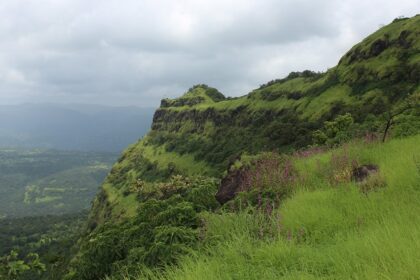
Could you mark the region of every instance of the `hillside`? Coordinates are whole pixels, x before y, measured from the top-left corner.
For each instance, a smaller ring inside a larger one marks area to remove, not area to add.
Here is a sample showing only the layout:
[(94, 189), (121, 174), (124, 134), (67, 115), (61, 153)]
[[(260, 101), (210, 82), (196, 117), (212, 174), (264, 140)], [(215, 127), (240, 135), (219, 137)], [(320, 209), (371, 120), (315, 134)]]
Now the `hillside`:
[[(312, 133), (323, 126), (323, 123), (345, 113), (351, 113), (362, 134), (371, 131), (380, 133), (385, 123), (383, 116), (400, 102), (409, 94), (420, 90), (420, 42), (419, 37), (420, 27), (420, 15), (411, 19), (399, 20), (379, 30), (351, 49), (340, 61), (339, 65), (322, 74), (318, 74), (310, 72), (292, 73), (285, 79), (269, 82), (245, 96), (237, 98), (225, 98), (215, 89), (200, 85), (192, 88), (179, 99), (162, 101), (162, 106), (154, 113), (152, 129), (142, 140), (126, 149), (119, 161), (115, 164), (105, 185), (104, 189), (111, 192), (122, 192), (139, 179), (146, 181), (162, 180), (178, 173), (189, 175), (203, 174), (219, 177), (237, 157), (246, 152), (251, 154), (266, 150), (288, 151), (312, 144)], [(415, 134), (420, 127), (418, 116), (406, 116), (407, 121), (394, 128), (394, 135)], [(374, 49), (378, 40), (389, 40), (388, 46), (381, 53), (370, 56), (369, 50)], [(350, 59), (354, 53), (365, 53), (357, 60)], [(397, 80), (389, 78), (397, 71), (401, 72)], [(366, 74), (358, 74), (359, 69), (368, 69)]]
[[(387, 279), (417, 279), (420, 275), (418, 267), (420, 241), (420, 219), (415, 213), (420, 212), (420, 136), (394, 140), (384, 144), (354, 143), (327, 153), (314, 154), (307, 156), (300, 155), (293, 159), (294, 164), (305, 183), (299, 183), (293, 195), (284, 201), (278, 209), (271, 209), (269, 195), (262, 195), (262, 207), (248, 211), (213, 213), (201, 215), (206, 220), (204, 238), (198, 250), (190, 255), (181, 259), (179, 267), (172, 267), (162, 273), (145, 269), (131, 274), (131, 279), (189, 279)], [(332, 182), (328, 174), (340, 175), (356, 160), (363, 164), (372, 163), (377, 164), (380, 169), (379, 175), (362, 184), (347, 181), (344, 177)], [(118, 275), (112, 279), (122, 279)]]
[[(272, 81), (241, 97), (229, 99), (215, 89), (204, 85), (194, 86), (180, 98), (162, 100), (160, 108), (155, 112), (151, 131), (141, 140), (127, 148), (112, 169), (95, 201), (90, 214), (89, 231), (80, 244), (80, 250), (66, 279), (99, 279), (108, 274), (119, 280), (126, 274), (135, 279), (139, 273), (149, 273), (148, 278), (167, 279), (257, 279), (264, 275), (263, 279), (311, 279), (374, 278), (407, 279), (418, 276), (414, 260), (419, 259), (418, 228), (410, 226), (419, 222), (411, 215), (419, 210), (419, 145), (420, 119), (417, 100), (420, 89), (420, 15), (407, 19), (398, 19), (374, 33), (349, 50), (336, 66), (323, 73), (307, 71), (290, 73), (286, 78)], [(231, 196), (223, 207), (216, 201), (215, 194), (226, 186), (223, 181), (238, 185)], [(354, 181), (355, 170), (372, 166), (380, 174), (360, 183)], [(349, 145), (335, 150), (329, 149), (360, 138)], [(400, 138), (381, 145), (380, 140), (392, 138)], [(179, 268), (165, 267), (175, 262), (180, 262)], [(404, 248), (404, 252), (399, 251), (395, 244)]]

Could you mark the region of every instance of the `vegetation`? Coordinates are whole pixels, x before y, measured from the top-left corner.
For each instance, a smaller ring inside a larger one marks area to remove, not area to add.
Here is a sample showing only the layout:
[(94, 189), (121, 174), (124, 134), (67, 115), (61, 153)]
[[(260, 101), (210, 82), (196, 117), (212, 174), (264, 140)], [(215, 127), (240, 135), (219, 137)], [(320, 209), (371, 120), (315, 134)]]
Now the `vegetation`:
[[(332, 144), (342, 142), (356, 136), (360, 137), (367, 133), (373, 133), (383, 138), (388, 132), (387, 126), (392, 126), (396, 134), (405, 131), (412, 135), (419, 132), (419, 111), (407, 105), (409, 96), (415, 96), (420, 91), (418, 82), (420, 63), (419, 57), (420, 45), (418, 38), (420, 16), (398, 21), (382, 28), (351, 49), (340, 61), (338, 65), (330, 69), (325, 73), (316, 73), (309, 71), (293, 72), (285, 78), (269, 82), (245, 96), (234, 99), (225, 98), (213, 99), (209, 97), (216, 90), (204, 85), (195, 86), (180, 98), (172, 100), (164, 100), (161, 107), (155, 114), (151, 132), (138, 145), (146, 146), (157, 153), (172, 153), (193, 156), (196, 162), (203, 162), (216, 170), (212, 175), (220, 174), (228, 167), (230, 162), (244, 152), (254, 154), (263, 151), (277, 150), (284, 152), (300, 149), (312, 144)], [(330, 141), (319, 133), (315, 143), (312, 134), (316, 131), (325, 131), (325, 122), (333, 122), (336, 116), (350, 114), (353, 120), (351, 131), (330, 137)], [(145, 157), (152, 163), (155, 159), (154, 152)], [(400, 123), (396, 118), (405, 120)], [(402, 125), (411, 129), (402, 129)]]
[(39, 215), (75, 213), (88, 208), (99, 187), (110, 169), (115, 158), (114, 154), (98, 153), (64, 152), (48, 150), (30, 150), (0, 149), (0, 218), (7, 218)]
[(81, 232), (83, 232), (87, 213), (80, 213), (78, 214), (70, 214), (62, 216), (48, 216), (30, 217), (0, 220), (0, 279), (9, 279), (30, 280), (45, 279), (52, 280), (59, 279), (65, 272), (72, 255), (72, 247), (79, 237)]
[[(94, 202), (88, 218), (87, 226), (76, 245), (64, 277), (68, 280), (120, 279), (418, 279), (420, 275), (417, 267), (420, 256), (420, 220), (417, 214), (420, 210), (420, 115), (418, 98), (420, 65), (420, 15), (409, 19), (399, 19), (379, 30), (351, 49), (336, 66), (325, 73), (293, 72), (286, 78), (272, 81), (240, 98), (226, 98), (217, 90), (206, 85), (196, 85), (178, 99), (164, 99), (155, 114), (151, 131), (141, 140), (127, 148), (112, 168)], [(3, 271), (10, 271), (10, 259), (32, 270), (25, 252), (18, 256), (8, 249), (4, 258)], [(56, 203), (57, 197), (39, 197), (38, 203)]]
[(26, 256), (24, 260), (18, 259), (18, 251), (11, 251), (10, 255), (6, 256), (0, 258), (0, 262), (3, 264), (0, 267), (0, 276), (5, 277), (11, 278), (15, 279), (23, 274), (28, 273), (28, 271), (33, 271), (38, 274), (40, 274), (46, 270), (45, 265), (39, 261), (39, 255), (35, 253), (31, 253)]
[(86, 237), (79, 251), (79, 255), (72, 263), (70, 272), (64, 279), (100, 279), (112, 273), (121, 273), (121, 271), (136, 271), (139, 265), (147, 267), (155, 267), (172, 264), (181, 255), (188, 253), (190, 249), (195, 247), (200, 237), (199, 227), (201, 223), (198, 214), (203, 211), (210, 211), (216, 209), (218, 205), (215, 199), (216, 185), (215, 180), (208, 178), (187, 178), (180, 176), (174, 176), (168, 183), (148, 184), (142, 181), (138, 181), (130, 189), (136, 194), (139, 205), (135, 218), (120, 224), (108, 223), (94, 230)]
[(382, 28), (351, 49), (336, 66), (325, 73), (316, 73), (309, 71), (291, 73), (288, 77), (270, 82), (240, 98), (226, 98), (216, 90), (205, 85), (196, 85), (178, 99), (165, 99), (155, 114), (151, 131), (137, 143), (127, 148), (112, 169), (99, 195), (95, 198), (90, 216), (88, 229), (80, 241), (78, 253), (73, 259), (67, 279), (252, 279), (260, 278), (269, 279), (407, 279), (420, 277), (415, 267), (419, 251), (417, 217), (411, 216), (419, 210), (419, 115), (418, 99), (419, 85), (420, 16), (398, 20)]
[(71, 250), (85, 226), (87, 213), (79, 214), (81, 210), (88, 208), (100, 185), (108, 172), (115, 157), (111, 154), (98, 153), (65, 152), (46, 150), (0, 149), (0, 279), (48, 279), (55, 280), (64, 275), (72, 254)]
[[(398, 140), (396, 139), (386, 143), (357, 141), (333, 150), (306, 155), (296, 154), (293, 158), (293, 163), (298, 173), (298, 177), (293, 184), (293, 194), (282, 202), (278, 208), (272, 207), (270, 196), (261, 192), (261, 199), (248, 207), (238, 208), (229, 208), (217, 213), (206, 213), (201, 217), (205, 220), (200, 249), (180, 258), (177, 266), (166, 266), (164, 270), (155, 270), (139, 267), (137, 272), (127, 271), (122, 279), (262, 279), (348, 279), (415, 279), (420, 276), (417, 266), (419, 255), (420, 220), (414, 213), (420, 212), (420, 178), (419, 161), (420, 157), (419, 136)], [(351, 171), (355, 161), (358, 165), (373, 163), (378, 165), (383, 182), (378, 185), (376, 176), (361, 184), (351, 179)], [(282, 192), (282, 188), (274, 186), (271, 190)], [(119, 275), (112, 279), (121, 279)]]

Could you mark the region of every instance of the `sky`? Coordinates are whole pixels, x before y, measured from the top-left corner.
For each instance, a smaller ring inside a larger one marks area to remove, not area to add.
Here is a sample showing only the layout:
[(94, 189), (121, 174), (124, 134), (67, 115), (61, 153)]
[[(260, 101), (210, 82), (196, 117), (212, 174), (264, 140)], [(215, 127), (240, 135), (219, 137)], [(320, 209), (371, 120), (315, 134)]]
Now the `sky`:
[(35, 0), (0, 0), (0, 104), (39, 103), (80, 103), (116, 106), (138, 106), (143, 107), (158, 106), (161, 99), (181, 96), (191, 85), (204, 83), (217, 88), (228, 97), (244, 95), (270, 80), (286, 76), (289, 72), (306, 70), (324, 71), (336, 65), (341, 56), (354, 45), (381, 26), (400, 16), (413, 16), (420, 12), (420, 0), (224, 0)]

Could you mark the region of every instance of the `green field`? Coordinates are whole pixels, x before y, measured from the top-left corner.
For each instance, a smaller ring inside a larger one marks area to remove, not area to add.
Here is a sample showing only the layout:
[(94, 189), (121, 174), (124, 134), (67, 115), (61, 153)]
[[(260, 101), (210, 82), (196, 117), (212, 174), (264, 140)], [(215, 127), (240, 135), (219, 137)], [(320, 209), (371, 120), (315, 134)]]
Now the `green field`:
[(112, 154), (100, 153), (66, 152), (47, 150), (30, 150), (0, 149), (0, 218), (56, 214), (75, 213), (89, 208), (91, 202), (103, 180), (109, 171), (116, 156)]

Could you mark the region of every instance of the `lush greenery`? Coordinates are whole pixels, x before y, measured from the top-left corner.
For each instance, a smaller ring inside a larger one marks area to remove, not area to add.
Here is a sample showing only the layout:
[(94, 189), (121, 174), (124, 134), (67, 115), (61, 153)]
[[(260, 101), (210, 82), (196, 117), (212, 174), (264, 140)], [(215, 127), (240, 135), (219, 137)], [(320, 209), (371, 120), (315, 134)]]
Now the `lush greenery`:
[[(335, 279), (407, 279), (420, 277), (416, 269), (419, 245), (418, 218), (412, 215), (419, 210), (419, 135), (420, 130), (419, 85), (420, 15), (409, 19), (400, 19), (382, 28), (351, 49), (336, 66), (325, 73), (307, 71), (291, 73), (287, 78), (272, 81), (240, 98), (225, 98), (217, 90), (205, 85), (196, 85), (178, 99), (165, 99), (155, 114), (151, 131), (137, 143), (127, 148), (112, 169), (94, 203), (89, 217), (88, 230), (80, 241), (79, 253), (73, 259), (68, 279), (128, 278), (175, 279), (279, 279), (312, 279), (316, 278)], [(211, 178), (222, 179), (218, 189)], [(365, 177), (357, 178), (359, 170), (365, 170)], [(221, 202), (229, 201), (222, 206), (215, 203), (214, 196)]]
[(137, 181), (130, 189), (136, 194), (139, 204), (137, 215), (131, 220), (119, 224), (109, 223), (97, 228), (85, 237), (79, 252), (79, 256), (73, 261), (70, 272), (65, 279), (100, 279), (112, 273), (119, 274), (123, 271), (137, 271), (139, 264), (148, 267), (155, 267), (172, 264), (181, 255), (188, 253), (190, 249), (195, 247), (200, 238), (199, 226), (202, 222), (199, 217), (199, 212), (215, 210), (218, 206), (214, 196), (217, 188), (215, 179), (197, 177), (187, 178), (180, 176), (174, 176), (168, 183), (148, 184), (143, 181)]
[[(260, 209), (258, 206), (232, 211), (225, 210), (219, 213), (207, 213), (202, 216), (205, 221), (205, 233), (201, 249), (181, 258), (177, 267), (172, 266), (160, 271), (147, 269), (140, 267), (138, 273), (125, 273), (125, 279), (394, 279), (419, 279), (418, 261), (420, 257), (420, 219), (417, 214), (420, 210), (420, 136), (398, 140), (393, 140), (385, 144), (357, 141), (331, 151), (296, 154), (293, 158), (293, 164), (299, 173), (292, 196), (282, 202), (279, 208), (274, 209), (268, 204), (271, 200), (263, 196)], [(376, 176), (363, 183), (357, 183), (351, 180), (349, 169), (356, 162), (360, 164), (373, 163), (379, 166), (380, 185)]]
[(26, 280), (46, 279), (55, 280), (64, 275), (72, 255), (71, 251), (80, 234), (84, 229), (86, 217), (86, 213), (70, 214), (62, 216), (48, 216), (30, 217), (0, 220), (0, 279), (13, 279)]
[[(194, 157), (194, 164), (212, 167), (206, 172), (210, 175), (217, 175), (224, 171), (232, 160), (244, 152), (253, 153), (276, 150), (287, 152), (314, 144), (313, 132), (323, 129), (326, 122), (332, 122), (339, 115), (350, 114), (353, 120), (351, 129), (344, 134), (335, 135), (331, 141), (323, 140), (332, 144), (357, 136), (361, 137), (368, 133), (375, 133), (378, 137), (382, 137), (390, 115), (402, 106), (409, 96), (419, 92), (420, 60), (419, 61), (420, 43), (419, 37), (420, 15), (410, 19), (400, 20), (382, 28), (358, 44), (345, 54), (338, 65), (330, 69), (325, 73), (316, 73), (309, 71), (293, 72), (287, 78), (272, 81), (240, 98), (211, 98), (218, 91), (203, 84), (193, 87), (179, 99), (163, 100), (161, 108), (155, 113), (151, 132), (130, 151), (139, 151), (149, 168), (145, 172), (137, 169), (144, 164), (136, 164), (129, 149), (124, 165), (136, 165), (127, 169), (136, 169), (137, 175), (152, 180), (161, 178), (170, 168), (161, 164), (161, 158), (184, 158), (183, 162), (192, 162), (189, 157)], [(393, 129), (394, 136), (415, 134), (419, 132), (420, 124), (418, 112), (411, 110), (399, 115)], [(183, 169), (184, 173), (189, 171), (173, 160), (173, 166)], [(128, 173), (115, 170), (120, 174)]]
[[(420, 38), (420, 15), (409, 19), (399, 19), (377, 31), (345, 54), (337, 66), (324, 73), (307, 71), (291, 73), (287, 78), (272, 81), (242, 97), (226, 98), (217, 90), (206, 85), (193, 86), (180, 99), (164, 99), (154, 117), (151, 131), (141, 140), (127, 148), (112, 168), (94, 202), (88, 218), (87, 226), (78, 242), (64, 279), (353, 279), (420, 279), (417, 266), (420, 258), (420, 220), (417, 214), (420, 209), (420, 114), (419, 106)], [(3, 258), (3, 271), (11, 271), (12, 263), (33, 274), (43, 270), (43, 256), (22, 254), (9, 250)]]
[(48, 150), (30, 150), (0, 149), (0, 219), (8, 217), (19, 217), (39, 215), (74, 213), (90, 207), (90, 203), (108, 172), (115, 158), (115, 154), (97, 153), (67, 152)]

